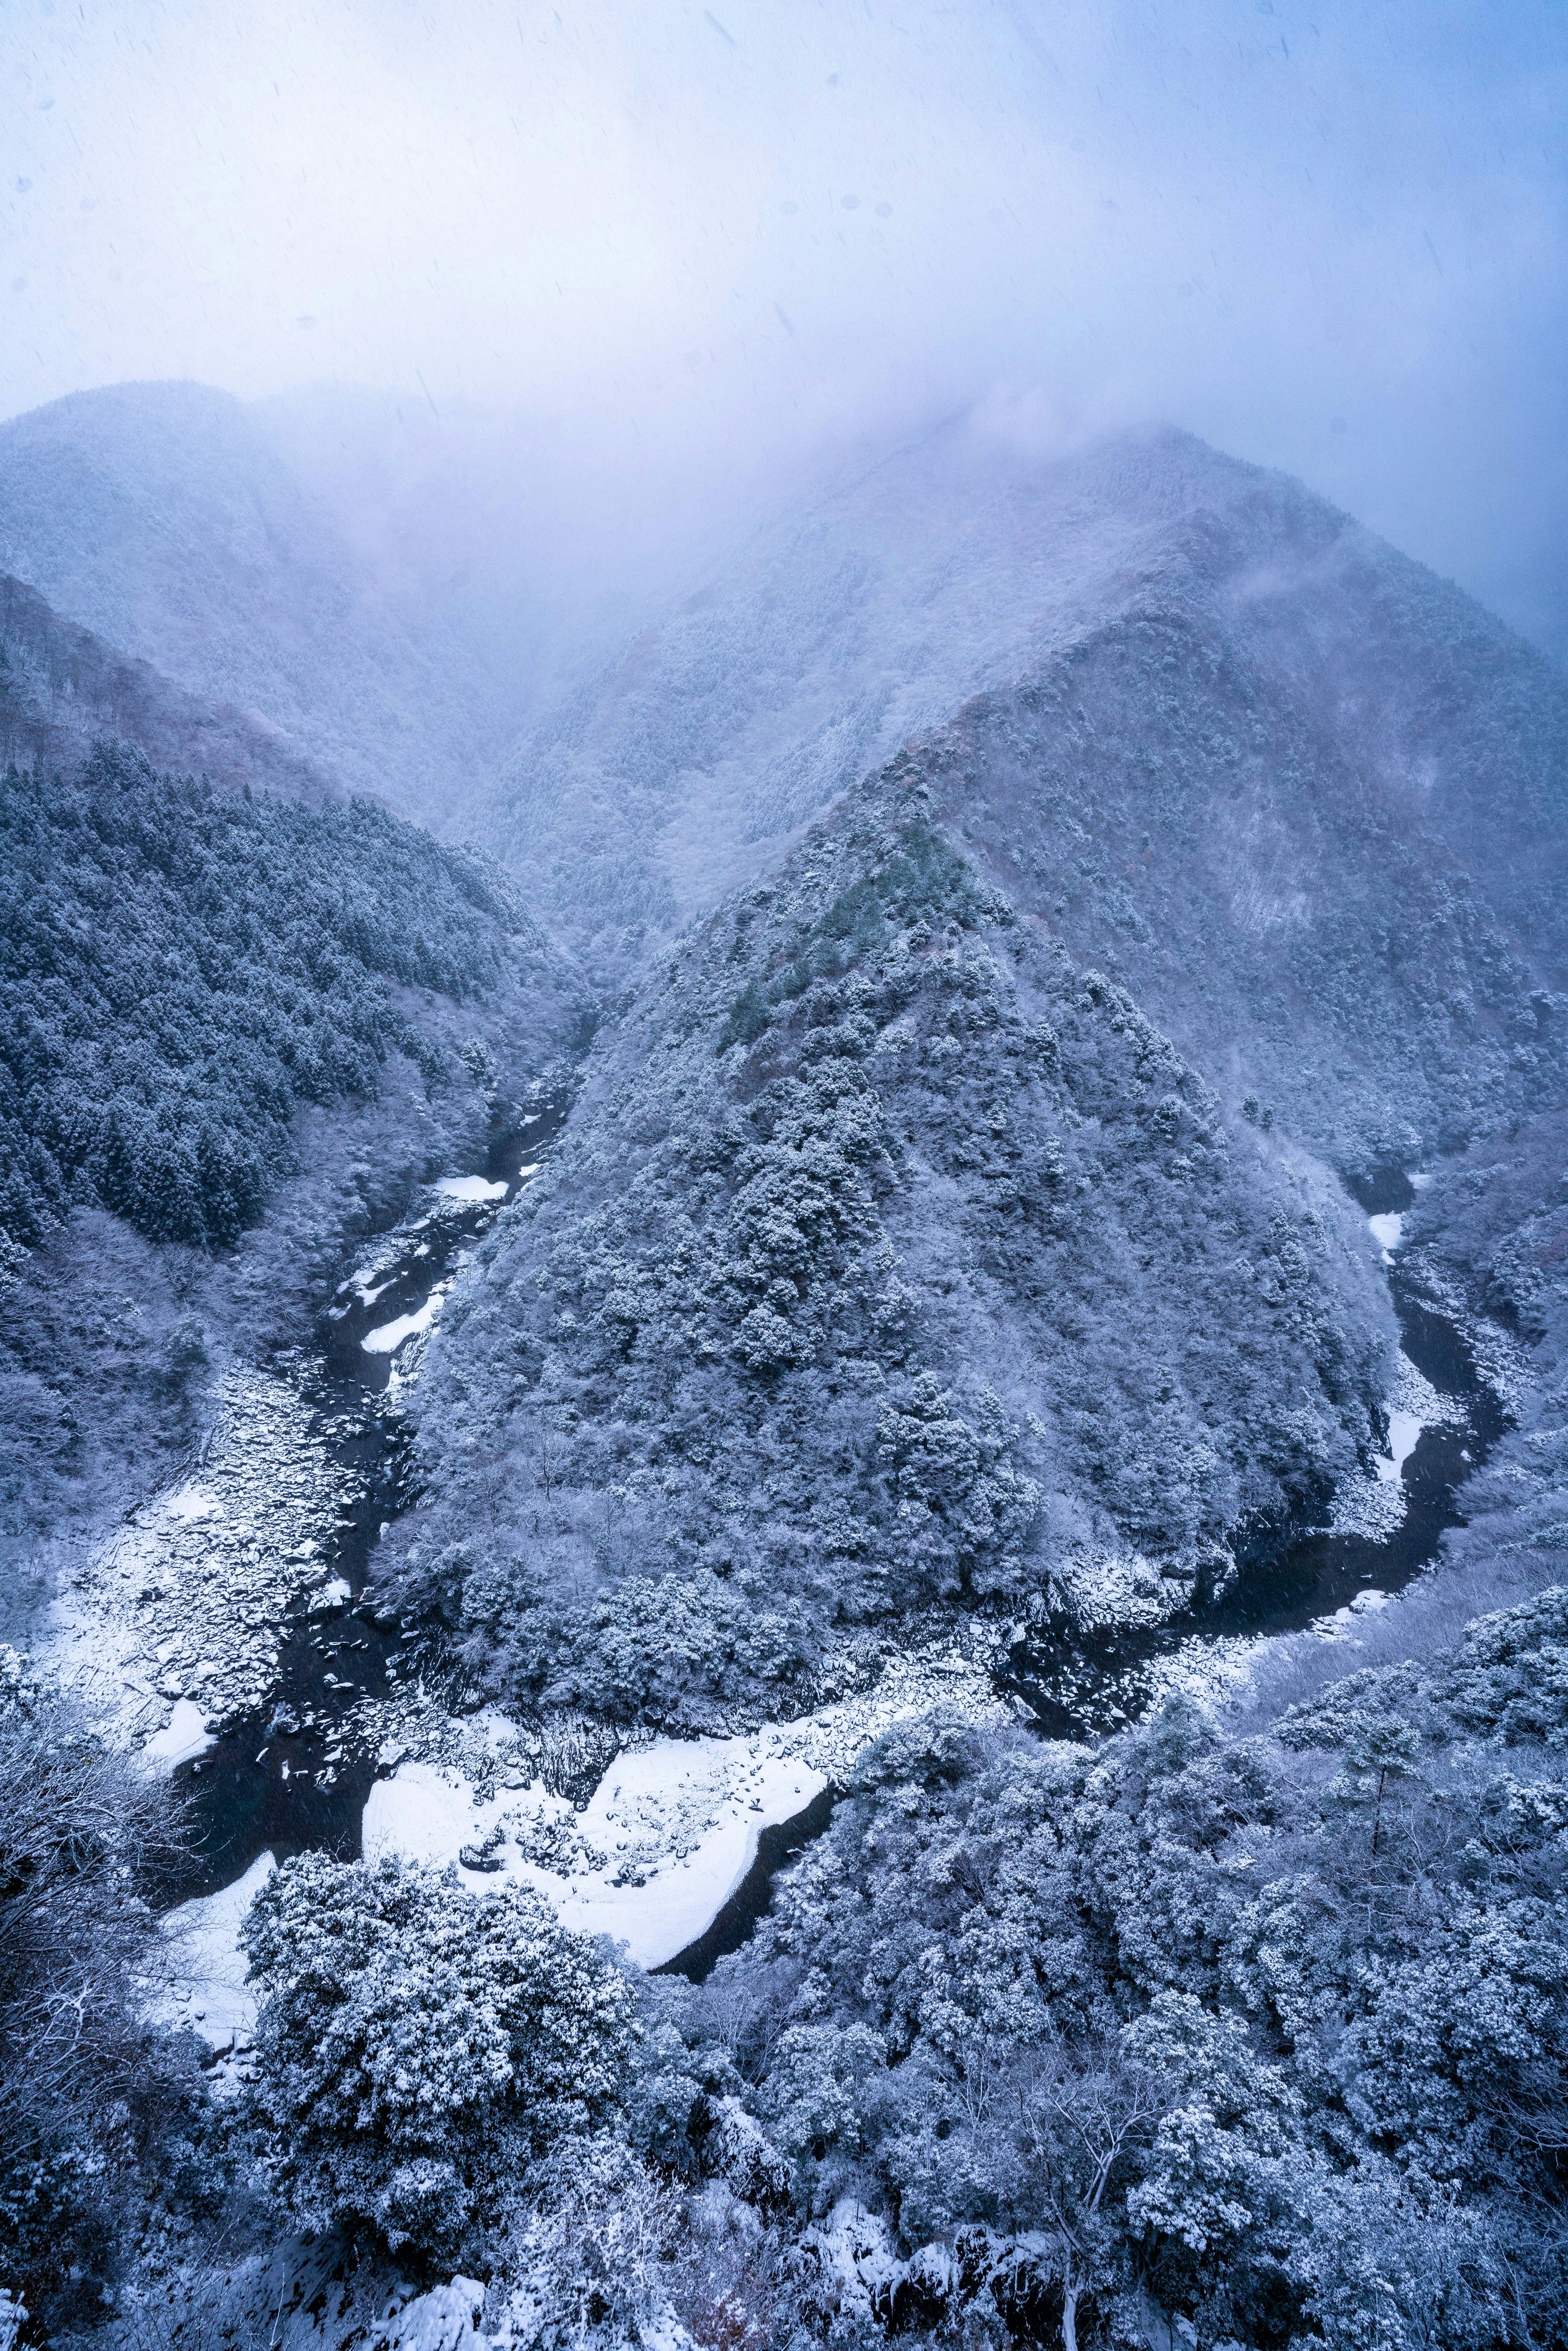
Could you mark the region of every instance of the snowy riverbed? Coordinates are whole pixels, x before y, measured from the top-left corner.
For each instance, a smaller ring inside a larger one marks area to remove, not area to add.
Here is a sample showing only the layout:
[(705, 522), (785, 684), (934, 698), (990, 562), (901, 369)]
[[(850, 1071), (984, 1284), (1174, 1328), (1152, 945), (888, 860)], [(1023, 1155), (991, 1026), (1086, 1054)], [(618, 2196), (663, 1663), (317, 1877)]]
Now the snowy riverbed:
[[(768, 1732), (749, 1740), (666, 1741), (618, 1757), (582, 1813), (536, 1786), (480, 1800), (456, 1775), (414, 1762), (374, 1786), (365, 1811), (363, 1838), (366, 1861), (394, 1852), (426, 1862), (458, 1865), (460, 1876), (477, 1890), (509, 1883), (531, 1886), (549, 1898), (563, 1925), (581, 1934), (610, 1936), (643, 1968), (659, 1967), (698, 1938), (749, 1873), (763, 1827), (792, 1818), (828, 1785), (827, 1779)], [(484, 1852), (489, 1868), (462, 1867), (463, 1855)], [(530, 1856), (545, 1852), (559, 1856), (549, 1863)]]
[[(981, 1667), (946, 1652), (902, 1660), (871, 1691), (792, 1722), (731, 1738), (660, 1740), (618, 1753), (581, 1812), (501, 1762), (494, 1793), (486, 1794), (460, 1768), (410, 1759), (372, 1788), (364, 1813), (363, 1847), (367, 1860), (389, 1853), (455, 1866), (475, 1888), (510, 1882), (532, 1886), (549, 1898), (563, 1924), (579, 1933), (610, 1936), (643, 1968), (659, 1968), (700, 1938), (745, 1880), (756, 1860), (762, 1830), (794, 1819), (894, 1726), (936, 1710), (972, 1728), (1012, 1720)], [(518, 1736), (503, 1716), (488, 1713), (487, 1732), (503, 1759)]]
[(271, 1852), (260, 1855), (240, 1879), (216, 1894), (181, 1905), (161, 1920), (165, 1971), (146, 2003), (149, 2019), (172, 2028), (188, 2027), (218, 2051), (249, 2048), (256, 2021), (256, 1995), (246, 1980), (247, 1963), (239, 1941), (240, 1928), (252, 1902), (276, 1866)]
[[(893, 1725), (934, 1708), (971, 1726), (1013, 1720), (983, 1664), (954, 1653), (926, 1653), (894, 1664), (872, 1689), (796, 1721), (731, 1737), (656, 1740), (616, 1754), (581, 1810), (544, 1785), (538, 1740), (494, 1712), (455, 1720), (424, 1698), (327, 1677), (351, 1705), (340, 1710), (392, 1774), (371, 1784), (361, 1820), (366, 1858), (393, 1852), (454, 1869), (476, 1891), (517, 1883), (541, 1891), (574, 1931), (611, 1937), (640, 1966), (660, 1967), (699, 1942), (752, 1872), (763, 1832), (798, 1818)], [(281, 1382), (249, 1374), (225, 1398), (225, 1416), (201, 1470), (151, 1505), (105, 1550), (90, 1584), (62, 1614), (61, 1643), (95, 1644), (94, 1667), (153, 1728), (143, 1750), (152, 1769), (203, 1759), (215, 1723), (277, 1674), (278, 1620), (308, 1593), (340, 1607), (350, 1597), (347, 1583), (329, 1580), (334, 1539), (355, 1488), (329, 1449), (332, 1428)], [(487, 1215), (497, 1187), (486, 1178), (446, 1178), (423, 1218), (402, 1230), (400, 1275), (387, 1244), (340, 1290), (361, 1305), (342, 1336), (361, 1359), (399, 1353), (410, 1371), (456, 1269), (430, 1241), (456, 1209)], [(226, 1888), (171, 1913), (167, 2010), (215, 2039), (248, 2033), (252, 2011), (237, 1943), (239, 1921), (272, 1861), (266, 1852)], [(1424, 1430), (1463, 1423), (1465, 1412), (1401, 1353), (1387, 1406), (1388, 1451), (1337, 1502), (1335, 1522), (1380, 1541), (1406, 1517), (1406, 1468)], [(1265, 1635), (1185, 1640), (1143, 1668), (1145, 1701), (1179, 1687), (1215, 1699), (1246, 1676)], [(1084, 1621), (1158, 1627), (1186, 1595), (1137, 1559), (1089, 1562)], [(1326, 1639), (1354, 1639), (1358, 1618), (1387, 1599), (1370, 1584), (1312, 1625)], [(1403, 1237), (1397, 1218), (1368, 1219), (1390, 1264)], [(393, 1288), (403, 1314), (368, 1330), (371, 1310)], [(399, 1350), (377, 1344), (402, 1322)]]
[[(843, 1782), (871, 1746), (896, 1727), (934, 1714), (968, 1728), (1000, 1727), (1015, 1719), (979, 1665), (945, 1650), (903, 1659), (870, 1690), (796, 1721), (731, 1738), (659, 1740), (616, 1754), (581, 1812), (527, 1777), (527, 1742), (507, 1718), (490, 1708), (462, 1725), (462, 1748), (485, 1750), (485, 1770), (410, 1757), (371, 1789), (362, 1824), (365, 1859), (393, 1854), (455, 1870), (476, 1892), (513, 1884), (535, 1886), (573, 1931), (612, 1938), (636, 1965), (656, 1969), (701, 1938), (749, 1873), (763, 1829), (793, 1819), (831, 1783)], [(219, 2048), (247, 2043), (256, 2015), (237, 1938), (246, 1910), (274, 1865), (267, 1852), (234, 1885), (171, 1911), (164, 1922), (167, 1974), (149, 2009), (165, 2022), (187, 2022)], [(462, 1856), (482, 1852), (490, 1867), (465, 1866)]]
[(333, 1456), (334, 1428), (286, 1381), (267, 1372), (244, 1369), (225, 1380), (217, 1423), (200, 1469), (134, 1511), (102, 1544), (57, 1601), (42, 1661), (84, 1692), (99, 1720), (129, 1740), (147, 1735), (148, 1760), (167, 1769), (200, 1754), (208, 1733), (222, 1721), (259, 1706), (277, 1677), (280, 1631), (290, 1610), (324, 1577), (340, 1525), (360, 1492), (360, 1480)]

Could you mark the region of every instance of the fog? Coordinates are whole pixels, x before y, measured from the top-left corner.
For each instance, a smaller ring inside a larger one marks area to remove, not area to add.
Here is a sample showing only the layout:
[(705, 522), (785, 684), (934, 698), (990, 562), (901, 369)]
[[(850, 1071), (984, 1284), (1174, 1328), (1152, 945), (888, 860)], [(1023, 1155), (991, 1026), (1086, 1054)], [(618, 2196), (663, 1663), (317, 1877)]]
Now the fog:
[(1167, 419), (1307, 480), (1561, 653), (1568, 649), (1568, 472), (1564, 431), (1568, 31), (1556, 4), (1364, 5), (1364, 0), (741, 0), (513, 6), (488, 0), (87, 1), (8, 0), (0, 21), (5, 137), (0, 216), (0, 413), (124, 379), (193, 377), (256, 400), (326, 386), (271, 411), (298, 455), (344, 496), (365, 533), (396, 504), (401, 532), (535, 543), (611, 580), (659, 550), (669, 567), (850, 455), (978, 400), (1001, 429), (1057, 448), (1124, 423)]

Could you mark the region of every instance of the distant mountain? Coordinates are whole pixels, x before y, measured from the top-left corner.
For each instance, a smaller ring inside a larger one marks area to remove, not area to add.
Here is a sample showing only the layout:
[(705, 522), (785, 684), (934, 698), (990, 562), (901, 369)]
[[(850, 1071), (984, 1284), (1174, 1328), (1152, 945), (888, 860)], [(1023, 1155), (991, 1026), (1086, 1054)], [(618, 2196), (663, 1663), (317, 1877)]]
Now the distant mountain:
[[(1227, 458), (1176, 432), (1125, 438), (1064, 460), (1036, 457), (969, 422), (906, 445), (804, 513), (789, 516), (538, 717), (514, 748), (486, 833), (559, 927), (610, 977), (634, 972), (661, 943), (777, 855), (832, 799), (915, 737), (953, 718), (976, 694), (1020, 688), (1071, 696), (1061, 739), (1089, 800), (1101, 798), (1095, 748), (1103, 718), (1123, 746), (1134, 725), (1149, 776), (1158, 771), (1167, 731), (1206, 724), (1211, 664), (1223, 664), (1230, 700), (1295, 728), (1294, 769), (1321, 819), (1381, 806), (1396, 829), (1420, 831), (1507, 898), (1521, 876), (1533, 895), (1512, 910), (1526, 930), (1562, 879), (1561, 785), (1568, 731), (1568, 681), (1477, 606), (1291, 481)], [(1232, 891), (1216, 875), (1212, 909), (1249, 893), (1257, 924), (1314, 906), (1312, 881), (1284, 834), (1266, 845), (1245, 781), (1259, 769), (1245, 731), (1216, 740), (1206, 768), (1199, 735), (1187, 747), (1206, 774), (1241, 778), (1226, 853), (1251, 860)], [(1169, 638), (1142, 698), (1124, 707), (1127, 671), (1094, 653), (1113, 632), (1153, 626)], [(1212, 911), (1207, 891), (1185, 910), (1197, 923)]]
[(287, 739), (252, 714), (202, 700), (175, 685), (147, 662), (125, 655), (84, 627), (60, 618), (34, 590), (0, 573), (0, 765), (73, 770), (101, 738), (130, 744), (157, 768), (200, 774), (226, 786), (249, 784), (279, 795), (325, 802), (341, 794)]
[(197, 383), (147, 383), (76, 394), (0, 425), (0, 568), (37, 590), (57, 612), (159, 670), (183, 691), (276, 731), (286, 752), (346, 789), (375, 794), (411, 814), (434, 819), (497, 753), (486, 669), (448, 620), (383, 593), (371, 567), (350, 549), (326, 503), (304, 486), (285, 458), (263, 414)]

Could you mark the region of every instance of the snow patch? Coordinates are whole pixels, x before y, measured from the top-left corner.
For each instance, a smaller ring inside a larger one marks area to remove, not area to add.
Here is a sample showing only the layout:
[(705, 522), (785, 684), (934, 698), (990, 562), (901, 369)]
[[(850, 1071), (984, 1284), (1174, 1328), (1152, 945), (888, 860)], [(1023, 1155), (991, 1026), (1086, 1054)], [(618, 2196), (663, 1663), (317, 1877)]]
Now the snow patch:
[[(395, 1853), (438, 1865), (458, 1865), (463, 1881), (476, 1890), (509, 1884), (529, 1885), (549, 1897), (564, 1927), (624, 1943), (634, 1964), (658, 1968), (703, 1935), (754, 1865), (762, 1830), (798, 1815), (895, 1723), (937, 1711), (967, 1726), (1000, 1725), (1012, 1719), (978, 1664), (945, 1651), (898, 1660), (872, 1689), (800, 1719), (732, 1737), (658, 1740), (617, 1755), (581, 1813), (536, 1784), (479, 1796), (473, 1778), (451, 1761), (407, 1760), (371, 1789), (362, 1820), (366, 1861)], [(487, 1708), (479, 1735), (497, 1755), (519, 1739), (506, 1719)]]
[(314, 1407), (282, 1378), (248, 1369), (233, 1373), (223, 1384), (220, 1414), (199, 1483), (183, 1484), (141, 1508), (94, 1549), (83, 1575), (64, 1583), (57, 1594), (41, 1661), (80, 1691), (105, 1729), (130, 1745), (176, 1700), (191, 1700), (213, 1729), (260, 1706), (278, 1677), (278, 1625), (321, 1571), (310, 1562), (336, 1541), (336, 1524), (363, 1488), (355, 1472), (334, 1460)]
[(429, 1330), (437, 1319), (444, 1305), (449, 1284), (437, 1286), (418, 1309), (369, 1332), (361, 1341), (361, 1349), (368, 1353), (392, 1353), (408, 1340)]
[(476, 2333), (486, 2295), (484, 2283), (460, 2276), (419, 2296), (398, 2314), (387, 2338), (387, 2351), (460, 2351), (460, 2346), (483, 2346), (487, 2339)]
[(505, 1181), (492, 1183), (478, 1175), (450, 1176), (440, 1179), (432, 1188), (442, 1198), (465, 1203), (480, 1203), (497, 1201), (504, 1198), (509, 1187)]
[(218, 2050), (248, 2044), (254, 2032), (256, 2006), (255, 1991), (246, 1984), (247, 1961), (239, 1943), (239, 1929), (254, 1899), (277, 1865), (270, 1850), (260, 1855), (242, 1877), (214, 1895), (189, 1901), (167, 1914), (162, 1924), (167, 1956), (167, 1974), (146, 2007), (149, 2019), (170, 2027), (188, 2026)]
[(183, 1698), (175, 1703), (167, 1725), (147, 1740), (141, 1750), (141, 1761), (159, 1773), (171, 1771), (179, 1765), (201, 1756), (215, 1743), (214, 1736), (207, 1729), (203, 1713), (193, 1701)]
[[(828, 1784), (826, 1777), (763, 1733), (754, 1740), (664, 1740), (617, 1758), (582, 1813), (538, 1787), (478, 1802), (462, 1776), (413, 1761), (372, 1787), (363, 1818), (363, 1850), (368, 1862), (392, 1852), (439, 1865), (456, 1863), (463, 1881), (477, 1890), (507, 1883), (531, 1886), (549, 1898), (562, 1924), (576, 1932), (623, 1941), (633, 1962), (649, 1970), (664, 1963), (701, 1936), (751, 1869), (762, 1829), (801, 1812)], [(497, 1829), (502, 1833), (486, 1870), (460, 1865), (460, 1853), (481, 1853)], [(553, 1831), (565, 1867), (532, 1859)]]
[(1342, 1481), (1333, 1495), (1332, 1512), (1322, 1531), (1337, 1536), (1356, 1537), (1374, 1542), (1386, 1541), (1405, 1522), (1407, 1504), (1402, 1479), (1385, 1479), (1380, 1460), (1371, 1470), (1361, 1470)]
[(223, 1516), (222, 1505), (216, 1497), (204, 1488), (193, 1485), (174, 1490), (164, 1498), (162, 1508), (165, 1516), (181, 1522), (197, 1522)]
[(1162, 1573), (1160, 1568), (1136, 1551), (1105, 1550), (1070, 1555), (1057, 1563), (1053, 1578), (1063, 1606), (1080, 1625), (1158, 1626), (1180, 1611), (1192, 1597), (1193, 1577)]
[(1406, 1504), (1403, 1471), (1425, 1429), (1461, 1425), (1466, 1416), (1460, 1400), (1442, 1395), (1402, 1351), (1396, 1360), (1394, 1382), (1385, 1401), (1388, 1425), (1388, 1451), (1374, 1458), (1372, 1468), (1343, 1480), (1334, 1494), (1333, 1509), (1323, 1531), (1380, 1541), (1390, 1538), (1405, 1521)]
[(1403, 1469), (1424, 1429), (1457, 1425), (1464, 1419), (1464, 1408), (1458, 1399), (1443, 1396), (1402, 1351), (1397, 1359), (1395, 1381), (1387, 1401), (1388, 1452), (1375, 1461), (1375, 1474), (1380, 1480), (1390, 1485), (1401, 1483)]

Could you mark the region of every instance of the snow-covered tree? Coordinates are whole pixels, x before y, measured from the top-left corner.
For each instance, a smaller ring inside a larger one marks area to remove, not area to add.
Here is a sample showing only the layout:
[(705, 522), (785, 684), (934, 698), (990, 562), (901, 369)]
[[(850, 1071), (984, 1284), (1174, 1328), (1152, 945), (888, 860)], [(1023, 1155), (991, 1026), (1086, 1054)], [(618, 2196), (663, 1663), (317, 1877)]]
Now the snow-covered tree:
[(472, 2223), (493, 2217), (526, 2167), (557, 2141), (590, 2131), (618, 2101), (628, 2051), (632, 2002), (624, 1977), (590, 1943), (561, 1929), (544, 1899), (523, 1888), (474, 1896), (450, 1873), (390, 1858), (370, 1867), (311, 1854), (284, 1865), (256, 1900), (243, 1935), (260, 1992), (254, 2115), (279, 2194), (298, 2213), (373, 2230), (390, 2245), (454, 2252)]

